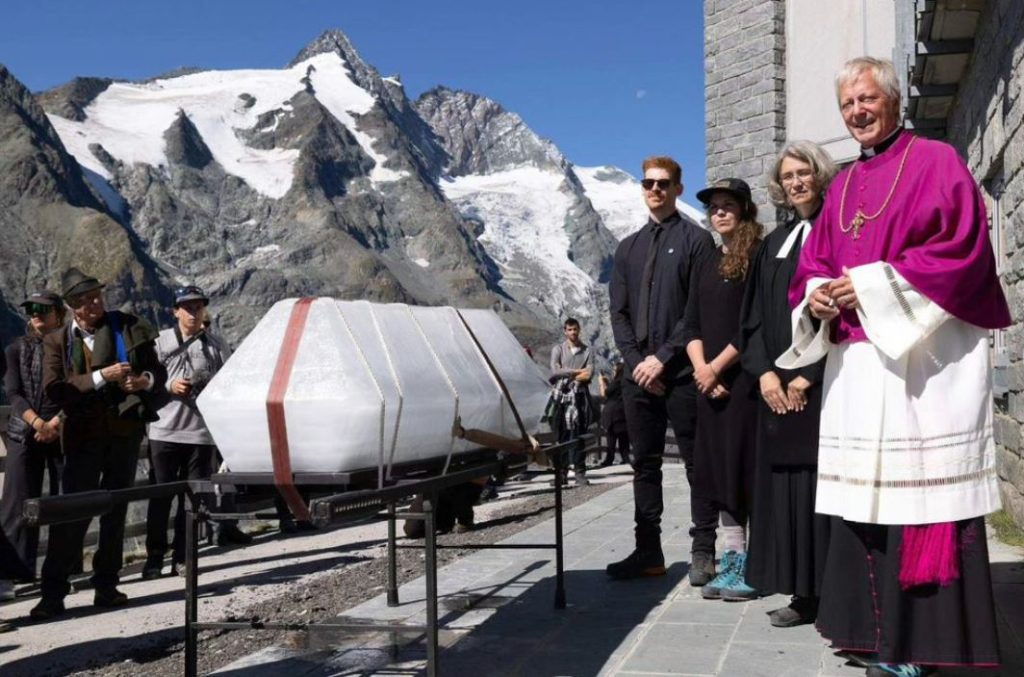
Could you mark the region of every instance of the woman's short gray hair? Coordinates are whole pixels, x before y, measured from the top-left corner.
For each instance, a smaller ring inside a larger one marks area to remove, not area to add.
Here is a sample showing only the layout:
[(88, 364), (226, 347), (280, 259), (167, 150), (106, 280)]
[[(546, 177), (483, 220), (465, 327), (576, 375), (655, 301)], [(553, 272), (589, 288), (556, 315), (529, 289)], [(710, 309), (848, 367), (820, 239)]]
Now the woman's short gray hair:
[[(841, 87), (853, 81), (864, 71), (870, 71), (875, 82), (891, 102), (899, 109), (902, 97), (899, 78), (892, 61), (866, 56), (852, 59), (846, 62), (835, 78), (835, 87), (837, 99), (839, 100)], [(840, 107), (843, 102), (839, 101)]]
[(823, 199), (828, 186), (838, 170), (836, 165), (826, 151), (814, 142), (803, 140), (797, 140), (789, 143), (781, 152), (774, 163), (772, 171), (769, 177), (768, 188), (769, 197), (776, 206), (785, 208), (789, 206), (785, 191), (781, 184), (781, 164), (785, 158), (790, 157), (808, 164), (813, 171), (815, 182), (820, 192), (818, 197)]

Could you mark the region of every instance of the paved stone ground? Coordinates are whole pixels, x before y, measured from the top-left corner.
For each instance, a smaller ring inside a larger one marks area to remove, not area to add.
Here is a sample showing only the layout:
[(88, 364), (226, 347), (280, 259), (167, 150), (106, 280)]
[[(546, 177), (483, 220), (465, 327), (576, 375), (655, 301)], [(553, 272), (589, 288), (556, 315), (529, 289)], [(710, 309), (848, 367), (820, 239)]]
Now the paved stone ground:
[[(706, 601), (686, 582), (689, 517), (687, 489), (681, 466), (666, 466), (666, 510), (665, 555), (671, 564), (667, 577), (642, 581), (612, 582), (603, 574), (606, 563), (626, 555), (632, 547), (632, 493), (628, 484), (606, 493), (565, 514), (568, 609), (553, 610), (554, 566), (550, 550), (483, 550), (440, 570), (438, 578), (443, 620), (441, 667), (442, 675), (625, 675), (688, 675), (850, 677), (863, 674), (863, 669), (847, 665), (826, 647), (811, 626), (779, 630), (770, 626), (764, 613), (785, 603), (779, 596), (746, 603)], [(323, 632), (311, 634), (304, 646), (274, 647), (229, 665), (216, 674), (229, 677), (368, 675), (423, 675), (425, 656), (422, 642), (413, 637), (392, 657), (388, 638), (376, 635), (342, 638)], [(1024, 565), (1021, 551), (990, 541), (1004, 661), (1002, 670), (945, 670), (941, 675), (1024, 675)], [(381, 596), (350, 610), (345, 616), (424, 623), (424, 581), (420, 577), (401, 588), (401, 606), (389, 609)], [(549, 541), (552, 527), (549, 521), (520, 533), (504, 542), (532, 543)]]

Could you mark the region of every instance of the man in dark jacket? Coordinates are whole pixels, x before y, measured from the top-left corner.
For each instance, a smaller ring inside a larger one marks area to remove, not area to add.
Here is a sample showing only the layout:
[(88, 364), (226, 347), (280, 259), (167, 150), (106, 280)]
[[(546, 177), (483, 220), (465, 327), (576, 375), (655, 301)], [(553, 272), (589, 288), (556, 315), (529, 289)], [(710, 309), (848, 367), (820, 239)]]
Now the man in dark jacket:
[[(650, 218), (640, 230), (622, 240), (615, 253), (609, 290), (612, 328), (617, 347), (626, 363), (623, 396), (629, 436), (633, 446), (636, 550), (626, 558), (607, 567), (608, 576), (618, 579), (663, 575), (666, 571), (660, 538), (663, 507), (662, 464), (667, 425), (670, 421), (692, 485), (696, 405), (693, 370), (685, 351), (682, 320), (690, 287), (690, 272), (696, 263), (715, 249), (711, 234), (677, 212), (676, 202), (683, 190), (680, 165), (668, 157), (650, 157), (643, 162), (642, 192)], [(694, 524), (690, 578), (692, 585), (703, 585), (714, 576), (714, 547), (718, 513), (713, 503), (691, 496), (691, 511)]]
[[(133, 485), (145, 423), (155, 419), (148, 392), (163, 387), (166, 373), (157, 358), (154, 345), (157, 334), (148, 323), (135, 316), (117, 311), (106, 312), (102, 294), (104, 284), (72, 267), (62, 277), (62, 296), (72, 311), (72, 321), (44, 338), (43, 383), (46, 395), (61, 406), (65, 414), (63, 445), (66, 462), (62, 483), (64, 493), (125, 488)], [(81, 554), (89, 520), (51, 526), (49, 549), (42, 568), (41, 601), (29, 612), (34, 619), (46, 620), (64, 613), (64, 598), (69, 591), (68, 578)], [(116, 588), (122, 563), (126, 506), (121, 504), (100, 518), (99, 542), (93, 561), (94, 606), (115, 607), (125, 604), (127, 596)]]

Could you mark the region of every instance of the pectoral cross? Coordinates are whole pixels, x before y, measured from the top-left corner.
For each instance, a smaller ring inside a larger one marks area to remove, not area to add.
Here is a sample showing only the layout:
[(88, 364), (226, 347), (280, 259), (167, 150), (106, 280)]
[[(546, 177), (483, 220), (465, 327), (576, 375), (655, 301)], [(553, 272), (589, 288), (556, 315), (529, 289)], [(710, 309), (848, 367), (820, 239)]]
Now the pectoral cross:
[(849, 225), (848, 230), (852, 229), (853, 233), (851, 237), (855, 240), (859, 239), (860, 234), (860, 230), (864, 224), (865, 220), (863, 212), (858, 210)]

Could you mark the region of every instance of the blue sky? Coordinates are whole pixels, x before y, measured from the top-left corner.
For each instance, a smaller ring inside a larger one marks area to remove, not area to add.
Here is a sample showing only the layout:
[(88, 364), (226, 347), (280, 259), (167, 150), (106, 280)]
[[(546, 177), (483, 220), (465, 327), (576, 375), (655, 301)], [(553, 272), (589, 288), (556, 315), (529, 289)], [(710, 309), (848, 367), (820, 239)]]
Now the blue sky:
[(684, 166), (685, 198), (689, 203), (704, 181), (703, 21), (701, 0), (475, 0), (302, 0), (192, 1), (7, 0), (0, 32), (0, 61), (34, 91), (46, 89), (80, 74), (140, 79), (183, 66), (224, 69), (282, 67), (310, 40), (327, 28), (341, 28), (366, 60), (386, 75), (399, 73), (411, 99), (438, 83), (487, 95), (519, 114), (538, 133), (553, 140), (572, 161), (581, 165), (615, 164), (638, 176), (640, 160), (648, 154), (670, 154)]

